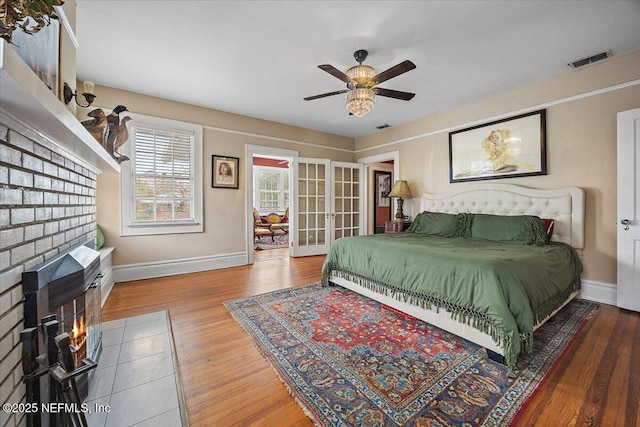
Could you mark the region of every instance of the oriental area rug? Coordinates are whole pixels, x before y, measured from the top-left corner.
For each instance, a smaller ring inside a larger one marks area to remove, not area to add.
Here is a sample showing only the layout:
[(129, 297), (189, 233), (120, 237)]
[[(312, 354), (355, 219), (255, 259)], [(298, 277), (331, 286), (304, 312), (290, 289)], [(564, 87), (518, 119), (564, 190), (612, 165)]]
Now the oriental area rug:
[(254, 245), (254, 249), (259, 250), (279, 249), (286, 248), (289, 246), (288, 234), (278, 234), (273, 237), (273, 239), (269, 236), (263, 237), (256, 241)]
[(324, 287), (317, 283), (227, 302), (226, 307), (245, 330), (305, 412), (319, 426), (504, 426), (516, 419), (518, 413), (568, 346), (582, 325), (597, 308), (596, 304), (575, 299), (535, 332), (534, 352), (520, 356), (517, 375), (509, 376), (505, 366), (488, 359), (483, 348), (414, 318), (386, 309), (383, 305), (344, 288), (331, 286)]

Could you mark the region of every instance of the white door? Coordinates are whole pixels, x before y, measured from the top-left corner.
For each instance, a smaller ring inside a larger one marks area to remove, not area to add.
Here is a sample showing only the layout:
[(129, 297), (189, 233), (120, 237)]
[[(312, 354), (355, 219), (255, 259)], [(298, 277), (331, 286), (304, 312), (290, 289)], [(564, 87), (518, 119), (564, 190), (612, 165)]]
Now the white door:
[(332, 178), (332, 187), (333, 191), (331, 196), (332, 204), (331, 210), (332, 228), (332, 232), (331, 243), (336, 240), (342, 237), (358, 236), (363, 234), (364, 224), (363, 210), (364, 204), (364, 197), (361, 195), (364, 190), (363, 176), (364, 172), (364, 166), (359, 164), (340, 162), (331, 162)]
[(617, 185), (618, 208), (617, 255), (618, 268), (617, 281), (617, 303), (619, 307), (636, 311), (640, 311), (640, 167), (640, 114), (640, 108), (618, 113), (617, 124), (617, 164), (618, 168)]
[(331, 162), (327, 159), (295, 158), (292, 163), (294, 193), (291, 201), (290, 214), (295, 220), (290, 224), (291, 255), (295, 257), (326, 254), (332, 242), (337, 238), (362, 234), (362, 213), (363, 203), (361, 195), (362, 191), (363, 166), (359, 164), (336, 162)]
[(295, 220), (290, 223), (290, 231), (289, 235), (291, 247), (290, 255), (295, 257), (324, 254), (328, 252), (331, 238), (329, 221), (330, 211), (330, 163), (329, 159), (295, 158), (292, 163), (294, 192), (290, 205), (290, 214)]

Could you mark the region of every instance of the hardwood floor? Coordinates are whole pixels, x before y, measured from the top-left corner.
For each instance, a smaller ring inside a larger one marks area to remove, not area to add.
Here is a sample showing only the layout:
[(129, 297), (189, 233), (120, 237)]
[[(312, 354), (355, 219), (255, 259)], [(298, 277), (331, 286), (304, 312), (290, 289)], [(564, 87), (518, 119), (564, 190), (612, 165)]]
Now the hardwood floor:
[[(174, 334), (188, 416), (191, 426), (313, 426), (271, 368), (223, 305), (224, 301), (267, 292), (286, 287), (303, 285), (319, 280), (324, 256), (289, 259), (286, 250), (256, 251), (253, 265), (191, 274), (116, 284), (103, 309), (103, 320), (112, 320), (162, 310), (169, 310)], [(518, 426), (640, 426), (640, 314), (603, 304), (593, 319), (589, 320), (519, 419)]]

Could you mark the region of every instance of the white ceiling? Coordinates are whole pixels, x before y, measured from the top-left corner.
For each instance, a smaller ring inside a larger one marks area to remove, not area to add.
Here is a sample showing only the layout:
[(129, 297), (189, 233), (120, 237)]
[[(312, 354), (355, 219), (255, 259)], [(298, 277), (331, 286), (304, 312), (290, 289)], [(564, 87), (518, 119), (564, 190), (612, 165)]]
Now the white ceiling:
[[(77, 0), (77, 79), (90, 80), (102, 85), (272, 121), (352, 137), (370, 134), (381, 124), (399, 125), (473, 101), (572, 71), (566, 63), (611, 49), (614, 57), (640, 49), (640, 1), (259, 1)], [(328, 63), (343, 71), (356, 64), (352, 53), (360, 48), (370, 51), (366, 63), (380, 72), (409, 58), (418, 68), (386, 82), (380, 86), (418, 94), (409, 102), (377, 96), (375, 109), (362, 119), (346, 114), (344, 94), (306, 102), (303, 97), (345, 89), (344, 83), (316, 67)]]

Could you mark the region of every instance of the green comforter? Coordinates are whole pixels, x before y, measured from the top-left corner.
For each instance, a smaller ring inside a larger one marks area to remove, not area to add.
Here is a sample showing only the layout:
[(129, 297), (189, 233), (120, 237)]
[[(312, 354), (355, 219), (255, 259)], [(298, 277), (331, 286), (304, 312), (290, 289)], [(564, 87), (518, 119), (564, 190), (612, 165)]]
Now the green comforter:
[(332, 246), (323, 266), (323, 282), (327, 283), (330, 273), (356, 282), (373, 290), (427, 308), (446, 308), (458, 320), (489, 334), (505, 351), (505, 362), (513, 373), (518, 355), (523, 351), (531, 351), (534, 324), (546, 318), (565, 301), (571, 293), (579, 289), (582, 265), (575, 250), (567, 244), (552, 242), (544, 246), (519, 245), (467, 238), (451, 238), (412, 233), (370, 235), (338, 239)]

